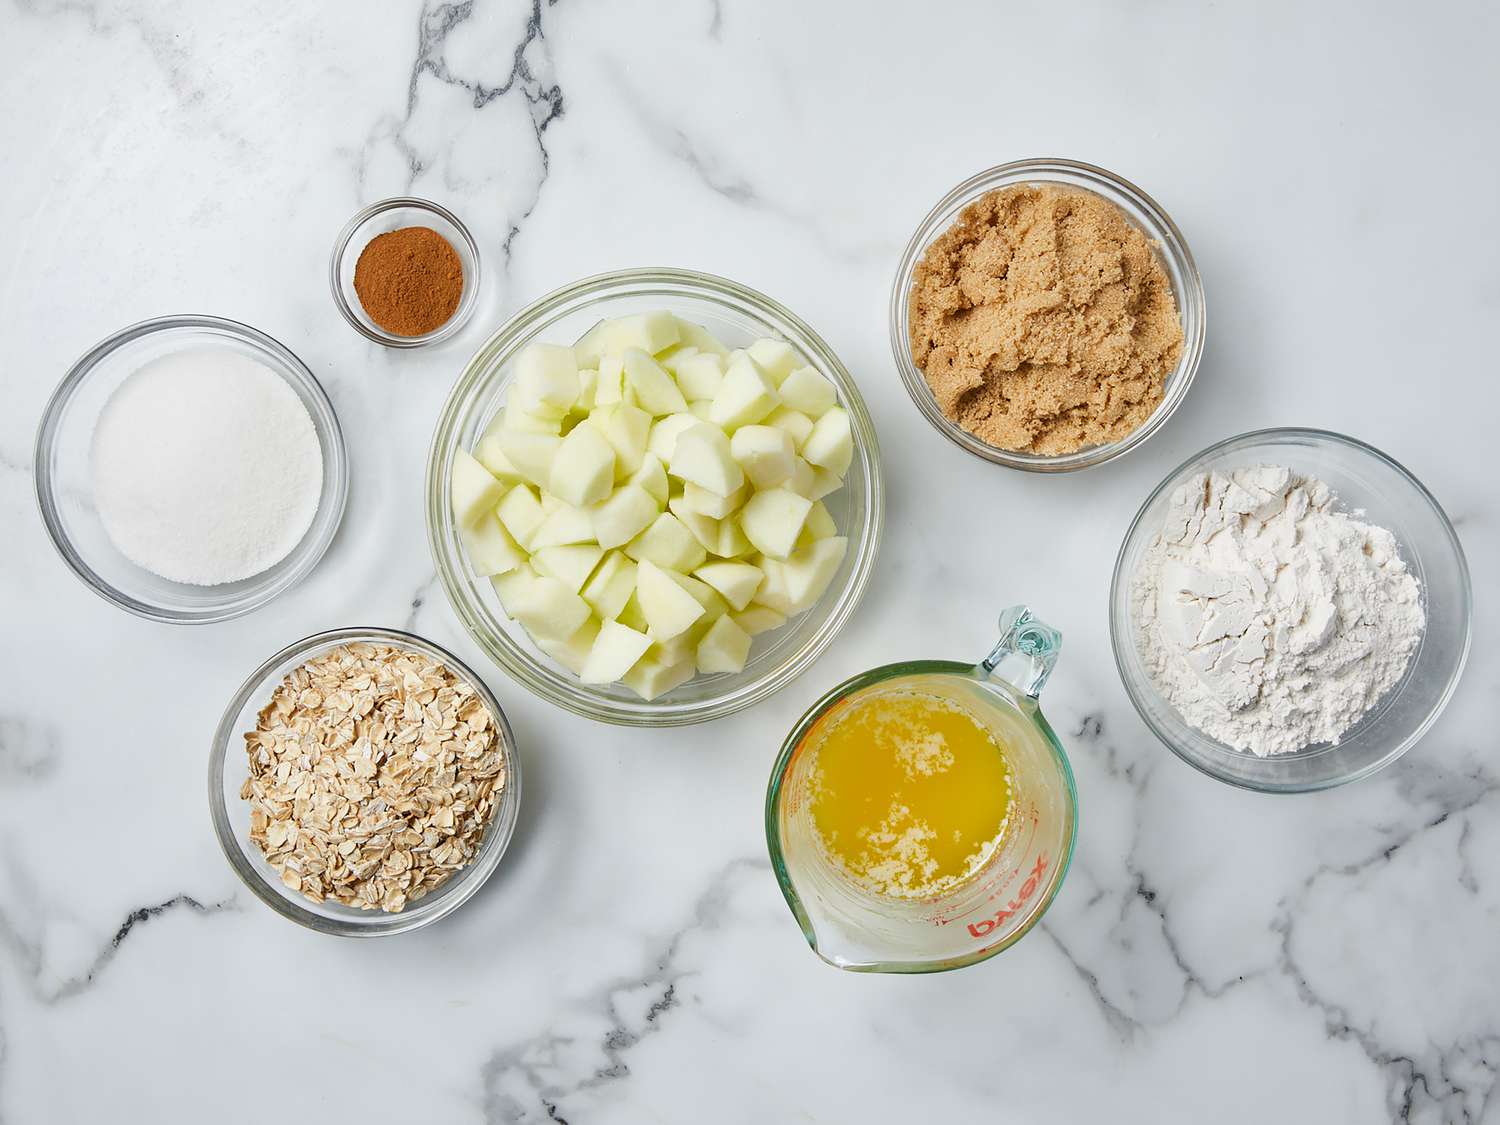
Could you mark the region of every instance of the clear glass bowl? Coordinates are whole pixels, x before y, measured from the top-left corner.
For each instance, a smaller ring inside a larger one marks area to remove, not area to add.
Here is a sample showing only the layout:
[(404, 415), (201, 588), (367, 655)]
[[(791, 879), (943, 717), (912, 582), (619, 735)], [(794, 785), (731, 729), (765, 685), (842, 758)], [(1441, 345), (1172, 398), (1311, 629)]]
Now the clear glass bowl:
[[(770, 696), (806, 669), (829, 644), (853, 612), (874, 566), (883, 520), (883, 491), (878, 444), (872, 421), (852, 377), (822, 339), (798, 317), (770, 298), (725, 279), (690, 271), (650, 267), (588, 278), (549, 294), (516, 314), (480, 348), (459, 378), (441, 412), (430, 453), (426, 484), (428, 533), (437, 572), (450, 603), (470, 635), (509, 675), (546, 700), (590, 718), (627, 725), (681, 725), (726, 716)], [(699, 676), (654, 701), (645, 702), (621, 684), (590, 686), (538, 650), (522, 628), (506, 616), (488, 579), (475, 576), (455, 530), (450, 501), (450, 471), (456, 449), (470, 449), (504, 401), (514, 356), (532, 341), (572, 343), (600, 320), (663, 308), (702, 325), (733, 346), (762, 335), (785, 338), (834, 384), (851, 420), (856, 452), (843, 487), (824, 501), (851, 547), (826, 593), (815, 606), (780, 629), (757, 636), (747, 665), (740, 673)]]
[[(276, 653), (251, 673), (227, 705), (214, 736), (209, 764), (208, 797), (215, 833), (229, 863), (251, 892), (278, 914), (320, 933), (352, 937), (377, 937), (406, 932), (433, 923), (466, 902), (495, 871), (514, 833), (521, 795), (520, 763), (507, 717), (487, 685), (449, 651), (418, 636), (396, 630), (357, 626), (309, 636)], [(310, 658), (352, 641), (385, 644), (426, 654), (469, 683), (489, 708), (502, 739), (506, 784), (475, 858), (441, 886), (397, 913), (360, 910), (329, 900), (316, 904), (286, 887), (249, 835), (250, 806), (239, 794), (249, 770), (242, 736), (255, 728), (258, 714), (287, 674)]]
[[(44, 525), (64, 561), (91, 589), (120, 608), (149, 619), (180, 624), (217, 622), (242, 615), (263, 605), (307, 576), (331, 544), (343, 514), (348, 490), (347, 455), (339, 423), (325, 391), (305, 365), (287, 347), (258, 330), (230, 320), (200, 315), (177, 315), (136, 323), (103, 340), (74, 364), (48, 402), (39, 425), (35, 447), (35, 489)], [(148, 361), (179, 351), (200, 347), (226, 348), (249, 356), (278, 373), (299, 396), (310, 416), (322, 450), (323, 478), (319, 507), (309, 528), (290, 555), (256, 576), (215, 586), (191, 586), (160, 577), (125, 558), (112, 543), (94, 508), (90, 459), (93, 435), (101, 410), (118, 387)]]
[[(1267, 429), (1229, 438), (1205, 449), (1175, 470), (1151, 493), (1128, 530), (1116, 562), (1110, 596), (1110, 628), (1115, 659), (1131, 702), (1157, 737), (1188, 764), (1222, 781), (1262, 792), (1296, 792), (1323, 789), (1364, 777), (1391, 763), (1413, 746), (1435, 721), (1456, 688), (1469, 652), (1471, 629), (1471, 585), (1464, 554), (1453, 527), (1435, 499), (1405, 468), (1383, 453), (1348, 436), (1311, 429)], [(1284, 465), (1330, 484), (1343, 511), (1364, 510), (1363, 520), (1393, 531), (1404, 559), (1419, 582), (1427, 621), (1425, 632), (1401, 682), (1335, 744), (1321, 743), (1293, 753), (1260, 758), (1231, 748), (1189, 726), (1158, 691), (1139, 655), (1131, 611), (1130, 580), (1163, 520), (1172, 491), (1195, 474), (1258, 464)]]
[[(451, 211), (437, 203), (415, 197), (395, 197), (373, 203), (352, 217), (338, 235), (330, 260), (330, 283), (333, 299), (343, 317), (357, 332), (377, 343), (394, 348), (414, 348), (435, 344), (449, 338), (461, 328), (475, 310), (481, 281), (480, 248), (465, 225)], [(411, 226), (429, 227), (441, 235), (452, 245), (461, 260), (464, 280), (460, 303), (451, 318), (432, 332), (417, 336), (400, 336), (388, 332), (373, 321), (365, 311), (353, 286), (354, 273), (360, 255), (371, 240), (381, 234)]]
[[(1202, 286), (1193, 258), (1178, 228), (1156, 202), (1131, 183), (1100, 167), (1061, 158), (1039, 158), (1011, 162), (979, 173), (954, 188), (927, 215), (905, 248), (891, 292), (889, 316), (892, 353), (908, 393), (928, 421), (951, 441), (978, 457), (1006, 467), (1037, 472), (1064, 472), (1092, 467), (1113, 460), (1138, 446), (1159, 429), (1182, 402), (1197, 371), (1204, 347), (1206, 310)], [(1096, 193), (1117, 206), (1150, 239), (1169, 278), (1184, 333), (1182, 354), (1175, 369), (1166, 377), (1163, 400), (1139, 428), (1114, 443), (1087, 447), (1072, 454), (1049, 456), (1009, 451), (993, 447), (946, 418), (911, 354), (909, 301), (916, 265), (931, 243), (951, 226), (963, 209), (987, 193), (1018, 184), (1054, 184)]]

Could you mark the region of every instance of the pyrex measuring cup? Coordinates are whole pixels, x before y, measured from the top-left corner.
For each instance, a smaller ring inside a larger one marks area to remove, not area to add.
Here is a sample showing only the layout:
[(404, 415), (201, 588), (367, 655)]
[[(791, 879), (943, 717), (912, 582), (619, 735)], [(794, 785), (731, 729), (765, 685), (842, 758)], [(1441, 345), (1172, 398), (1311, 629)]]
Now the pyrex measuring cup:
[[(991, 653), (977, 665), (946, 661), (917, 661), (886, 665), (858, 675), (830, 691), (803, 717), (786, 740), (771, 777), (766, 801), (766, 828), (770, 856), (784, 896), (814, 952), (832, 965), (853, 971), (920, 973), (958, 968), (988, 958), (1015, 943), (1038, 921), (1057, 893), (1070, 860), (1076, 831), (1076, 791), (1067, 756), (1038, 708), (1037, 696), (1056, 662), (1062, 636), (1019, 605), (1000, 615), (1001, 637)], [(826, 854), (815, 827), (808, 793), (819, 733), (856, 702), (876, 694), (904, 691), (941, 697), (966, 710), (991, 731), (1003, 749), (1011, 775), (1011, 814), (999, 847), (982, 868), (952, 890), (926, 898), (906, 900), (877, 895), (853, 882)]]

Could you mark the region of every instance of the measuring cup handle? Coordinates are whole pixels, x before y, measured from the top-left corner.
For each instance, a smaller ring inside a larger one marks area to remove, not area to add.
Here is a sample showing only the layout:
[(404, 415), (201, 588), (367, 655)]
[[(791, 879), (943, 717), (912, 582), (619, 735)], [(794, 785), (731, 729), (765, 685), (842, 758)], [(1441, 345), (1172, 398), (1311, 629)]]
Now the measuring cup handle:
[(999, 621), (1001, 635), (993, 650), (981, 663), (981, 668), (989, 678), (1005, 682), (1025, 695), (1034, 698), (1039, 694), (1055, 665), (1061, 645), (1061, 633), (1035, 617), (1029, 607), (1020, 605), (1011, 607), (1002, 612)]

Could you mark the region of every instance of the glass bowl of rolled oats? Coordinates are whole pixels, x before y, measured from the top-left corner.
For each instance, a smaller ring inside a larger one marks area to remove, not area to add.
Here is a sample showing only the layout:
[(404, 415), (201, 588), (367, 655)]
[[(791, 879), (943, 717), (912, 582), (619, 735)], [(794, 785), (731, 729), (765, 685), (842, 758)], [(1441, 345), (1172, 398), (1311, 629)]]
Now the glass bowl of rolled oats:
[(209, 777), (210, 806), (216, 834), (229, 862), (254, 894), (279, 914), (314, 930), (341, 936), (380, 936), (412, 930), (437, 920), (465, 902), (495, 870), (514, 832), (522, 782), (511, 730), (498, 702), (483, 681), (447, 650), (412, 634), (380, 628), (350, 628), (313, 635), (278, 652), (253, 672), (230, 702), (215, 734)]

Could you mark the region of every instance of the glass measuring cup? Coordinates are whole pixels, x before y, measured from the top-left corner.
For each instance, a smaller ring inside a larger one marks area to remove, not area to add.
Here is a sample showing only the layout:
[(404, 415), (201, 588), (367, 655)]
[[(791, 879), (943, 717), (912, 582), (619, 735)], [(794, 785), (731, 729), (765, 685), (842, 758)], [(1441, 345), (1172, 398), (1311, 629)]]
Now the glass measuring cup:
[[(1036, 618), (1026, 606), (1014, 606), (1000, 615), (1000, 641), (979, 665), (947, 661), (912, 661), (874, 668), (832, 689), (800, 720), (783, 745), (768, 787), (765, 815), (771, 861), (786, 901), (813, 950), (830, 965), (854, 971), (912, 973), (943, 971), (979, 962), (1014, 944), (1040, 919), (1059, 889), (1070, 860), (1076, 832), (1077, 802), (1072, 771), (1058, 739), (1040, 712), (1037, 697), (1056, 662), (1062, 635)], [(908, 691), (942, 698), (964, 709), (996, 736), (1009, 765), (1012, 804), (1001, 844), (979, 870), (949, 891), (909, 900), (878, 895), (858, 885), (828, 858), (814, 823), (809, 793), (819, 734), (857, 703), (874, 695)]]

